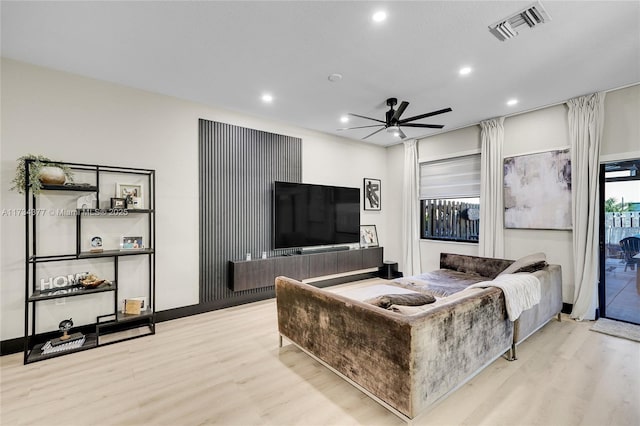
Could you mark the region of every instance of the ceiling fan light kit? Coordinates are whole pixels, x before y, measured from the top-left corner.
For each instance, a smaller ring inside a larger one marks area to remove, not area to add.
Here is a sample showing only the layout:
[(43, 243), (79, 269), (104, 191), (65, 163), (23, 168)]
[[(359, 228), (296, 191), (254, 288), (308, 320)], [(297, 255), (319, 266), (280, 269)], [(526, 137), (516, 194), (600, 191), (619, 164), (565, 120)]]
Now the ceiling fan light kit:
[(382, 124), (344, 128), (337, 130), (348, 130), (372, 127), (381, 127), (379, 129), (361, 139), (364, 140), (376, 134), (385, 129), (391, 134), (402, 139), (407, 138), (406, 134), (402, 131), (401, 127), (441, 129), (444, 125), (420, 123), (411, 123), (414, 121), (452, 111), (451, 107), (403, 119), (400, 118), (410, 104), (406, 101), (402, 101), (398, 108), (394, 109), (398, 102), (397, 98), (387, 98), (386, 103), (390, 108), (385, 114), (385, 120), (382, 120), (353, 113), (349, 113), (350, 116), (371, 120)]

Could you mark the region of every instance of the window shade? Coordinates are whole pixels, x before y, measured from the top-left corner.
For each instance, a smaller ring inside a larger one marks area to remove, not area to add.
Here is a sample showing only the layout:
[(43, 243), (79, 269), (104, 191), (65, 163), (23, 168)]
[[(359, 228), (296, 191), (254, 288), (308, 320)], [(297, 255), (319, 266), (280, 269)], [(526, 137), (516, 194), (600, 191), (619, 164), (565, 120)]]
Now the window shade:
[(481, 156), (479, 154), (465, 156), (423, 163), (420, 164), (420, 199), (459, 198), (480, 197), (480, 182)]

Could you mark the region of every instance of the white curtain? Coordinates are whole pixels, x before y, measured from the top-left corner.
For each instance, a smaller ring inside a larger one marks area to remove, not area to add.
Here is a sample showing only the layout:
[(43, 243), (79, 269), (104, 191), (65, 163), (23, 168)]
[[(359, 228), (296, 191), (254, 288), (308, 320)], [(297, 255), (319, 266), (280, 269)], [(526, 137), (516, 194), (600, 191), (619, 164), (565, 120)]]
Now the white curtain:
[(402, 240), (403, 272), (404, 276), (411, 276), (421, 273), (419, 242), (420, 216), (418, 194), (418, 177), (419, 177), (417, 144), (416, 140), (404, 141), (404, 148), (405, 152), (402, 203)]
[(481, 172), (480, 207), (479, 255), (485, 257), (504, 258), (504, 225), (503, 180), (503, 159), (502, 155), (503, 149), (504, 129), (503, 125), (504, 117), (481, 122)]
[(598, 277), (598, 240), (599, 208), (598, 204), (599, 194), (599, 162), (600, 148), (604, 123), (604, 102), (605, 94), (600, 92), (567, 101), (568, 111), (569, 134), (571, 145), (572, 190), (573, 249), (574, 261), (575, 287), (571, 317), (578, 320), (595, 319), (595, 314)]

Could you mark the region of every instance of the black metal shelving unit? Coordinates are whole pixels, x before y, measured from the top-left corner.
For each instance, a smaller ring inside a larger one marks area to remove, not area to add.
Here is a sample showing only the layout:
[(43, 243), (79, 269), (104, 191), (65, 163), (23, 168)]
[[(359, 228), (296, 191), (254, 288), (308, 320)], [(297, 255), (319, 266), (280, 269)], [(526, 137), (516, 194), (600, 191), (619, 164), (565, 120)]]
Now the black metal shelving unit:
[[(29, 191), (25, 193), (25, 291), (24, 320), (24, 364), (40, 361), (105, 345), (155, 334), (155, 170), (76, 163), (63, 163), (74, 171), (79, 171), (94, 178), (95, 184), (42, 185), (42, 191), (51, 195), (69, 193), (69, 191), (96, 195), (96, 207), (100, 207), (100, 179), (107, 174), (134, 175), (141, 176), (147, 191), (148, 208), (138, 209), (76, 209), (75, 214), (75, 226), (76, 240), (74, 253), (50, 255), (39, 255), (37, 251), (38, 221), (38, 197)], [(96, 316), (95, 324), (85, 324), (73, 329), (83, 331), (85, 340), (82, 346), (57, 352), (45, 354), (41, 349), (50, 339), (59, 336), (59, 332), (52, 331), (40, 333), (36, 333), (36, 322), (39, 302), (53, 299), (82, 296), (110, 292), (113, 296), (113, 308), (111, 313)], [(139, 215), (146, 216), (148, 241), (145, 248), (94, 252), (81, 251), (83, 217), (124, 217), (130, 215)], [(50, 289), (36, 288), (36, 278), (39, 265), (52, 262), (77, 261), (98, 258), (112, 259), (113, 267), (113, 279), (107, 284), (92, 288), (76, 285)], [(139, 314), (124, 314), (118, 305), (119, 297), (119, 287), (118, 278), (120, 257), (143, 256), (148, 257), (147, 308)], [(29, 172), (34, 160), (26, 160), (25, 165), (25, 174), (28, 188), (30, 187)], [(143, 331), (132, 335), (121, 337), (114, 333), (124, 332), (133, 328)], [(100, 340), (108, 334), (116, 337), (107, 341)]]

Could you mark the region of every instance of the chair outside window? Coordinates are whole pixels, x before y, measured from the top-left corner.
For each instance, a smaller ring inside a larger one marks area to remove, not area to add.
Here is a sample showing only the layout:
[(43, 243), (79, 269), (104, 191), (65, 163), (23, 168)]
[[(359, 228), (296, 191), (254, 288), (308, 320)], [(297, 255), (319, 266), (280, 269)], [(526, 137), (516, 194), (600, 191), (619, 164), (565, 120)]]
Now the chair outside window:
[(625, 267), (624, 271), (626, 271), (627, 267), (631, 267), (631, 271), (635, 269), (636, 265), (640, 264), (640, 259), (634, 259), (634, 256), (640, 253), (640, 238), (636, 237), (629, 237), (622, 239), (619, 243), (621, 248), (624, 254), (625, 263)]

